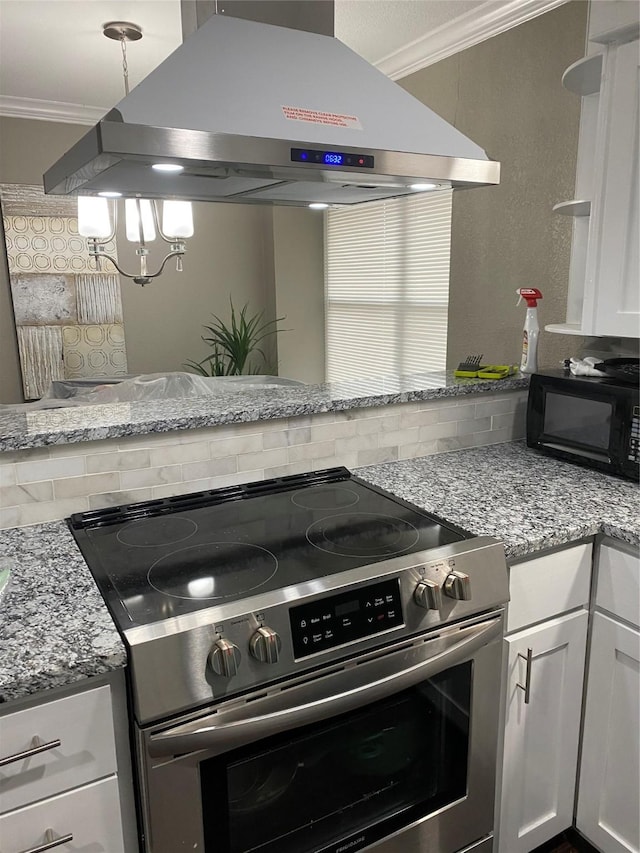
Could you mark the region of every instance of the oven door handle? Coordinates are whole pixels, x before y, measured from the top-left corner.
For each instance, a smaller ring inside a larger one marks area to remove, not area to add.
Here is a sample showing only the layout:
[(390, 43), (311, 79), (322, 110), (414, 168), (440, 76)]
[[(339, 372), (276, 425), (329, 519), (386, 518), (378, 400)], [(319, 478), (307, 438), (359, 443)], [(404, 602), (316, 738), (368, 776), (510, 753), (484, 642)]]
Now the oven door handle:
[[(148, 745), (149, 755), (156, 757), (174, 756), (205, 750), (211, 755), (216, 755), (275, 734), (340, 715), (407, 689), (440, 672), (466, 660), (482, 647), (502, 636), (502, 618), (494, 617), (490, 620), (461, 628), (446, 630), (438, 637), (416, 646), (407, 647), (328, 675), (229, 710), (224, 710), (149, 736)], [(258, 707), (262, 713), (255, 716)]]

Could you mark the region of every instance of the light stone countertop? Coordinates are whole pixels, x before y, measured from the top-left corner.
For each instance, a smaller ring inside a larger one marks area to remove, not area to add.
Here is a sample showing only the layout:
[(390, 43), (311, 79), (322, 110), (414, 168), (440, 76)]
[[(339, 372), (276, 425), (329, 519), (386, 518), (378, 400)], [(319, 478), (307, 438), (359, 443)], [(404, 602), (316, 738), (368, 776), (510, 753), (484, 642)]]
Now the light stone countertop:
[(0, 410), (0, 451), (18, 450), (37, 447), (213, 426), (225, 424), (251, 422), (327, 412), (381, 406), (390, 404), (461, 396), (466, 394), (493, 393), (528, 388), (529, 377), (519, 375), (503, 380), (458, 379), (450, 372), (435, 372), (408, 376), (352, 380), (314, 385), (246, 389), (240, 386), (206, 397), (168, 399), (160, 401), (135, 402), (47, 409), (28, 408), (28, 403), (23, 411)]
[[(491, 535), (503, 539), (508, 559), (513, 560), (600, 533), (638, 547), (640, 539), (637, 484), (542, 456), (517, 442), (367, 467), (353, 473), (477, 535)], [(0, 554), (16, 563), (12, 585), (0, 611), (0, 696), (10, 700), (123, 667), (127, 662), (123, 645), (81, 555), (64, 522), (54, 522), (0, 532)]]
[(503, 540), (507, 559), (512, 561), (540, 551), (602, 533), (635, 546), (640, 544), (639, 488), (635, 483), (545, 456), (519, 441), (367, 467), (354, 471), (358, 476), (476, 535), (491, 535)]
[(126, 651), (92, 576), (65, 522), (59, 521), (0, 531), (0, 566), (10, 565), (12, 573), (7, 593), (0, 606), (0, 697), (6, 701), (76, 682), (126, 666)]

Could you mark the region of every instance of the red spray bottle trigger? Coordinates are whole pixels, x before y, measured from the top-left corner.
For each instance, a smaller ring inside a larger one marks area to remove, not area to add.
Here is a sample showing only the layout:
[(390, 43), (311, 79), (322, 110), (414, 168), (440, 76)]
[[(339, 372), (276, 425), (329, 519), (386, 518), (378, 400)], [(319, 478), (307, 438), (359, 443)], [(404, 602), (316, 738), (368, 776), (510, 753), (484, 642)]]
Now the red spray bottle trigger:
[(542, 293), (537, 288), (522, 288), (515, 291), (520, 297), (517, 304), (519, 305), (523, 298), (526, 300), (528, 308), (537, 308), (537, 301), (543, 298)]

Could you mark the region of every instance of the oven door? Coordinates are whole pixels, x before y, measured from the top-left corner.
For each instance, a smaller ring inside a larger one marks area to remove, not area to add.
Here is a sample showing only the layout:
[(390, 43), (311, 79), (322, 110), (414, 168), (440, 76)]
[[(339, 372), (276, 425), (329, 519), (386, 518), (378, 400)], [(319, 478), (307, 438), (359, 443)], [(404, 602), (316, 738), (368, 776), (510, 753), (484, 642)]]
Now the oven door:
[(182, 850), (218, 853), (342, 853), (370, 849), (380, 853), (456, 853), (491, 835), (501, 664), (502, 612), (477, 620), (469, 621), (359, 657), (352, 661), (222, 705), (213, 711), (167, 728), (159, 725), (137, 732), (145, 841), (147, 853), (175, 853)]

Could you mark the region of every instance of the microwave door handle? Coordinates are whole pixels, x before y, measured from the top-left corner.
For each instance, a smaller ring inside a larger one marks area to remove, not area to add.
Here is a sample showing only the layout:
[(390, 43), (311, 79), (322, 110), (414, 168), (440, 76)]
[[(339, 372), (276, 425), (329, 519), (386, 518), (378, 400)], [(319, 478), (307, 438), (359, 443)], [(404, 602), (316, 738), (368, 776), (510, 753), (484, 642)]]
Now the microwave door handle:
[[(411, 687), (432, 676), (466, 660), (481, 648), (502, 635), (502, 619), (494, 619), (455, 632), (449, 641), (448, 647), (409, 667), (350, 689), (348, 685), (354, 675), (354, 669), (340, 672), (333, 677), (335, 681), (344, 684), (344, 688), (325, 696), (326, 682), (320, 678), (305, 687), (312, 693), (303, 704), (252, 717), (216, 724), (217, 714), (149, 736), (148, 753), (155, 757), (175, 756), (205, 750), (214, 756), (269, 736), (333, 717), (361, 707)], [(357, 667), (356, 672), (378, 662), (374, 660)], [(268, 708), (269, 696), (259, 702), (264, 709)], [(418, 646), (411, 650), (424, 651), (424, 647)], [(390, 655), (382, 660), (389, 663)], [(274, 699), (278, 700), (281, 694), (275, 694)]]

